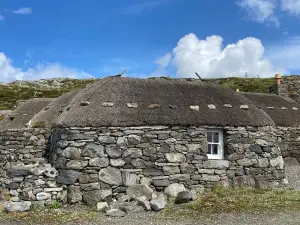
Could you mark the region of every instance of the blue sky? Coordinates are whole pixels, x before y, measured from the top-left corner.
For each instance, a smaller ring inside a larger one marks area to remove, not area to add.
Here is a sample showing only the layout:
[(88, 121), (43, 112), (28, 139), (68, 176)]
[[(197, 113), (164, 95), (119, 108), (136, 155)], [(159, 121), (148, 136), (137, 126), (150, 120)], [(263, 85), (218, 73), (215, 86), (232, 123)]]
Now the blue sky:
[(250, 76), (268, 77), (278, 72), (285, 74), (291, 74), (300, 73), (300, 24), (300, 0), (161, 0), (87, 0), (65, 1), (51, 0), (2, 0), (0, 4), (0, 82), (6, 82), (18, 79), (36, 79), (56, 77), (74, 77), (78, 78), (95, 77), (101, 77), (118, 73), (123, 69), (127, 69), (126, 75), (134, 77), (164, 76), (181, 77), (193, 77), (196, 71), (204, 77), (244, 76), (246, 72)]

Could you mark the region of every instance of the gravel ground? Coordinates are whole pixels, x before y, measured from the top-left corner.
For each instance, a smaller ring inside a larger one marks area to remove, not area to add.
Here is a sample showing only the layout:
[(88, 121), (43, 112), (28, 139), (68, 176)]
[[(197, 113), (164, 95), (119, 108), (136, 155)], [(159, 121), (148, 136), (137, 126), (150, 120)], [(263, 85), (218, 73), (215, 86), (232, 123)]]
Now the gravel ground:
[[(140, 212), (138, 213), (129, 213), (126, 217), (120, 218), (110, 218), (105, 216), (101, 214), (95, 219), (91, 221), (74, 221), (63, 224), (66, 225), (124, 225), (181, 225), (215, 225), (219, 224), (226, 225), (252, 225), (256, 224), (269, 225), (300, 225), (300, 212), (286, 212), (267, 214), (244, 214), (240, 213), (236, 214), (221, 214), (209, 216), (200, 216), (196, 219), (170, 218), (165, 217), (158, 213), (146, 212)], [(0, 225), (24, 225), (29, 223), (23, 223), (19, 221), (5, 221), (0, 219)], [(28, 224), (37, 224), (35, 221)]]

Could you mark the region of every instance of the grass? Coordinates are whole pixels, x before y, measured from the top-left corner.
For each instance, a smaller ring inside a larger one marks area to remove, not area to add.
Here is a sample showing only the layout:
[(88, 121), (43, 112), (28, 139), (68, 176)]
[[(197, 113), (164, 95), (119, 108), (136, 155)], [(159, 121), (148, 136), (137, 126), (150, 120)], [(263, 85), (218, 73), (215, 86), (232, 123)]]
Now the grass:
[(218, 187), (214, 187), (212, 192), (199, 196), (197, 200), (188, 204), (180, 205), (171, 204), (164, 212), (165, 216), (194, 217), (201, 215), (209, 214), (232, 213), (252, 213), (277, 212), (287, 210), (300, 210), (300, 191), (289, 189), (275, 190), (253, 189), (229, 189)]
[(39, 98), (54, 98), (58, 97), (63, 94), (70, 91), (83, 88), (92, 83), (96, 82), (98, 80), (90, 79), (64, 79), (61, 83), (62, 85), (57, 87), (55, 86), (51, 86), (51, 82), (47, 81), (50, 88), (46, 88), (42, 86), (38, 86), (33, 83), (27, 82), (22, 83), (21, 85), (17, 83), (11, 83), (7, 85), (0, 85), (0, 110), (13, 109), (16, 104), (17, 100), (26, 100), (34, 97)]
[(88, 221), (96, 218), (97, 217), (101, 216), (101, 214), (90, 209), (85, 206), (81, 206), (80, 209), (72, 210), (59, 209), (57, 205), (52, 205), (45, 208), (37, 207), (32, 207), (31, 211), (27, 212), (17, 213), (8, 213), (4, 212), (3, 207), (2, 210), (0, 204), (0, 221), (4, 220), (15, 221), (19, 221), (23, 223), (32, 224), (60, 224), (68, 222)]
[(4, 115), (0, 115), (0, 121), (4, 119), (6, 117)]
[(35, 128), (45, 128), (46, 127), (46, 123), (43, 121), (40, 121), (33, 123), (32, 127)]

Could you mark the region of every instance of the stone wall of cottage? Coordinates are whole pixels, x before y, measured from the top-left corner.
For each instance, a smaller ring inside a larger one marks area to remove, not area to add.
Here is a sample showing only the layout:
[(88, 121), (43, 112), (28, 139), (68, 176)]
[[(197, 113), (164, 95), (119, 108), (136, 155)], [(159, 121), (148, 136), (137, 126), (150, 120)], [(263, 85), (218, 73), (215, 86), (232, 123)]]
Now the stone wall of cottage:
[(276, 130), (276, 134), (278, 139), (280, 150), (281, 148), (282, 155), (284, 158), (289, 157), (296, 158), (299, 162), (300, 160), (300, 128), (294, 127), (277, 127)]
[(50, 131), (45, 129), (18, 129), (13, 130), (0, 131), (0, 189), (5, 189), (9, 190), (12, 201), (49, 201), (57, 199), (61, 200), (65, 199), (66, 191), (63, 191), (63, 187), (57, 186), (56, 179), (58, 172), (48, 162), (47, 158), (48, 144), (48, 139), (50, 135)]
[(172, 183), (182, 183), (188, 188), (209, 188), (215, 184), (238, 187), (251, 186), (249, 187), (272, 188), (281, 187), (286, 183), (284, 177), (284, 165), (274, 127), (223, 127), (224, 135), (224, 160), (208, 160), (207, 153), (206, 127), (179, 127), (153, 126), (151, 127), (126, 127), (74, 128), (54, 129), (49, 140), (49, 131), (42, 129), (29, 129), (4, 131), (0, 135), (0, 186), (9, 190), (15, 201), (19, 200), (42, 201), (50, 202), (53, 200), (68, 201), (69, 203), (84, 202), (88, 204), (94, 204), (109, 197), (118, 198), (125, 192), (128, 186), (135, 184), (147, 184), (158, 191), (162, 191)]

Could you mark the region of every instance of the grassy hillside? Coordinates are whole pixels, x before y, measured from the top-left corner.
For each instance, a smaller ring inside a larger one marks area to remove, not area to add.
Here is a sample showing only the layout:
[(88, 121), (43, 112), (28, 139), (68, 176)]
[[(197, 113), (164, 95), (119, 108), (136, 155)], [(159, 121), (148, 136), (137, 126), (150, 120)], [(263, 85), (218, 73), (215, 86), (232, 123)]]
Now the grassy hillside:
[(42, 98), (54, 98), (59, 96), (69, 91), (77, 89), (83, 88), (89, 84), (94, 82), (97, 80), (89, 79), (84, 80), (70, 79), (59, 79), (59, 81), (55, 79), (51, 80), (43, 80), (36, 82), (17, 82), (6, 84), (0, 84), (0, 110), (9, 109), (13, 109), (16, 104), (17, 100), (25, 100), (29, 99), (33, 97)]
[[(7, 109), (13, 109), (16, 104), (17, 100), (26, 100), (35, 97), (43, 98), (45, 97), (50, 98), (54, 98), (59, 96), (66, 92), (77, 89), (83, 88), (89, 84), (96, 82), (96, 80), (92, 79), (81, 80), (73, 79), (52, 79), (48, 80), (41, 80), (33, 82), (23, 81), (19, 81), (7, 84), (0, 84), (0, 110)], [(269, 88), (274, 82), (274, 78), (223, 78), (221, 79), (208, 79), (203, 81), (205, 82), (219, 84), (227, 88), (230, 88), (234, 90), (238, 89), (245, 92), (263, 92), (267, 93)]]

